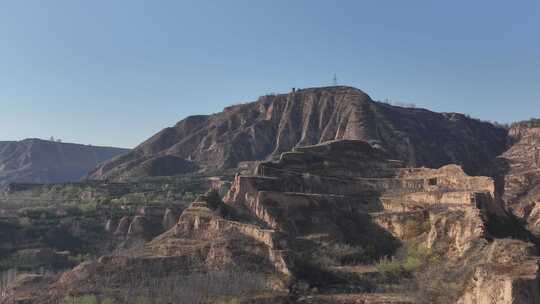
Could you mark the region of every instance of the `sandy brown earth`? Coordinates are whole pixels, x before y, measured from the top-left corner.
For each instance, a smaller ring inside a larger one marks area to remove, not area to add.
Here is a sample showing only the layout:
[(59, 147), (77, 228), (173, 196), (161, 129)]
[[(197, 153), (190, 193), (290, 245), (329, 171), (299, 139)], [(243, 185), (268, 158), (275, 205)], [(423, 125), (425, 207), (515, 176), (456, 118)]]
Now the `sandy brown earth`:
[[(234, 168), (247, 161), (259, 161), (274, 157), (295, 147), (315, 144), (330, 140), (343, 139), (362, 139), (385, 149), (391, 158), (403, 160), (407, 165), (437, 167), (452, 163), (462, 165), (467, 173), (476, 173), (493, 159), (504, 151), (506, 140), (506, 130), (456, 113), (436, 113), (424, 109), (406, 108), (375, 102), (361, 90), (351, 87), (340, 86), (302, 89), (286, 94), (262, 96), (256, 101), (228, 107), (222, 112), (211, 115), (191, 116), (149, 138), (128, 154), (114, 158), (92, 172), (91, 178), (123, 180), (146, 174), (163, 175), (193, 171), (193, 165), (183, 160), (192, 161), (205, 172)], [(159, 170), (160, 166), (153, 163), (164, 163), (166, 157), (174, 170)], [(140, 170), (149, 167), (155, 170)]]

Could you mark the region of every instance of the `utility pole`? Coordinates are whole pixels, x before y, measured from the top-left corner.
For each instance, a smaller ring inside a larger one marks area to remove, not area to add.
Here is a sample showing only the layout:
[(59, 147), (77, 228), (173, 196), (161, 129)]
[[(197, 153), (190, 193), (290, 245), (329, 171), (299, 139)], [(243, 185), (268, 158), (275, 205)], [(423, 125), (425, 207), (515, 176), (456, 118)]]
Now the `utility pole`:
[(337, 86), (338, 85), (338, 81), (337, 76), (334, 72), (333, 81), (333, 86)]

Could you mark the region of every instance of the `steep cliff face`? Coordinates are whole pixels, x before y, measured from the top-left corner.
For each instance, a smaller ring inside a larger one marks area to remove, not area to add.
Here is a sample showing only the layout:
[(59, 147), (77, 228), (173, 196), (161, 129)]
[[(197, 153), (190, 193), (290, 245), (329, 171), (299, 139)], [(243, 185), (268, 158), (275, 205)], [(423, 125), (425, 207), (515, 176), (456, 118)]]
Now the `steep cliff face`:
[(538, 303), (540, 299), (539, 287), (538, 260), (535, 256), (536, 252), (536, 248), (531, 244), (516, 240), (504, 239), (500, 239), (493, 242), (484, 248), (482, 255), (483, 259), (476, 267), (468, 281), (462, 297), (456, 303), (461, 304), (523, 303)]
[[(94, 171), (90, 178), (98, 179), (111, 178), (119, 180), (137, 176), (136, 169), (146, 162), (155, 161), (171, 155), (193, 161), (203, 170), (211, 171), (237, 167), (240, 162), (269, 159), (295, 147), (310, 145), (337, 139), (363, 139), (384, 148), (391, 158), (403, 160), (409, 165), (436, 167), (451, 163), (461, 164), (467, 172), (475, 172), (502, 152), (505, 146), (506, 131), (490, 124), (477, 121), (460, 114), (436, 113), (427, 110), (397, 107), (373, 101), (367, 94), (355, 88), (341, 86), (298, 90), (292, 93), (259, 97), (257, 101), (225, 108), (223, 112), (212, 115), (188, 117), (173, 127), (164, 129), (140, 145), (132, 152), (109, 161)], [(177, 170), (181, 174), (187, 170)], [(175, 173), (167, 171), (164, 175)]]
[(76, 181), (82, 178), (92, 169), (100, 163), (115, 156), (128, 152), (130, 150), (125, 149), (105, 147), (97, 147), (77, 144), (63, 143), (34, 139), (27, 139), (19, 141), (0, 142), (0, 187), (11, 182), (42, 183), (51, 183)]
[(506, 205), (517, 217), (524, 220), (528, 224), (528, 229), (536, 235), (540, 237), (540, 124), (533, 122), (525, 122), (514, 125), (509, 131), (509, 149), (496, 159), (495, 169), (499, 187), (500, 194)]

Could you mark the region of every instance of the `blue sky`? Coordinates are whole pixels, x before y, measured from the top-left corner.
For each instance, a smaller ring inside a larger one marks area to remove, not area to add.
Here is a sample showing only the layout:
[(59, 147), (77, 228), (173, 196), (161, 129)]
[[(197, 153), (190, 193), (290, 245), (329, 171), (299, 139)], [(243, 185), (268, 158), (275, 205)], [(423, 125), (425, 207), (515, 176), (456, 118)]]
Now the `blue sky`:
[(66, 141), (88, 144), (133, 147), (164, 127), (172, 125), (187, 115), (220, 112), (226, 105), (253, 100), (268, 92), (286, 92), (292, 87), (329, 85), (335, 72), (340, 83), (360, 88), (376, 99), (388, 99), (416, 104), (435, 111), (462, 112), (484, 119), (506, 122), (540, 116), (540, 1), (318, 1), (314, 0), (228, 1), (48, 0), (2, 0), (0, 4), (0, 140), (16, 140), (28, 137), (58, 137)]

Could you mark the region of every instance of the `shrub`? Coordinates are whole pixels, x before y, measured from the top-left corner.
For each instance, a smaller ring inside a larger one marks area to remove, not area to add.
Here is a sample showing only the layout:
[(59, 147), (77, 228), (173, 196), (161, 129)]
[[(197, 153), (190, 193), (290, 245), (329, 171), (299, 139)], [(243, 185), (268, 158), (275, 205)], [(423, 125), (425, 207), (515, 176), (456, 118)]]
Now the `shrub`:
[(90, 215), (95, 214), (95, 213), (97, 210), (97, 203), (95, 202), (87, 202), (79, 204), (79, 208), (80, 210), (83, 215)]
[(403, 278), (407, 276), (408, 278), (408, 275), (400, 261), (394, 258), (389, 258), (385, 257), (376, 264), (376, 268), (378, 272), (381, 276), (385, 282), (393, 283), (397, 283)]
[(440, 261), (440, 257), (438, 254), (427, 248), (419, 246), (407, 245), (398, 249), (396, 254), (397, 258), (401, 261), (405, 270), (410, 272), (418, 270), (420, 267), (438, 263)]
[(419, 222), (413, 219), (406, 221), (404, 228), (405, 234), (406, 235), (410, 238), (412, 238), (427, 232), (431, 229), (431, 224), (429, 220), (424, 220), (426, 221)]
[(85, 295), (83, 296), (76, 296), (78, 297), (70, 296), (64, 297), (60, 303), (61, 304), (112, 304), (116, 303), (110, 298), (100, 299), (93, 295)]
[(76, 198), (79, 194), (81, 190), (81, 189), (73, 185), (67, 185), (63, 187), (62, 187), (60, 191), (60, 194), (65, 197), (70, 198)]
[(407, 245), (398, 249), (395, 256), (391, 258), (386, 257), (380, 260), (376, 265), (378, 271), (385, 280), (394, 283), (398, 283), (403, 279), (410, 279), (415, 272), (419, 271), (423, 268), (433, 264), (438, 264), (440, 260), (440, 257), (427, 248), (416, 246)]
[(187, 202), (190, 202), (195, 200), (195, 199), (200, 195), (192, 192), (185, 192), (182, 197), (183, 200)]
[(406, 292), (420, 304), (436, 303), (443, 304), (455, 303), (462, 289), (462, 283), (467, 281), (467, 277), (472, 271), (473, 267), (456, 267), (449, 262), (443, 261), (440, 255), (427, 248), (409, 245), (405, 245), (399, 249), (394, 257), (381, 259), (376, 265), (377, 270), (381, 276), (383, 283), (400, 284)]

